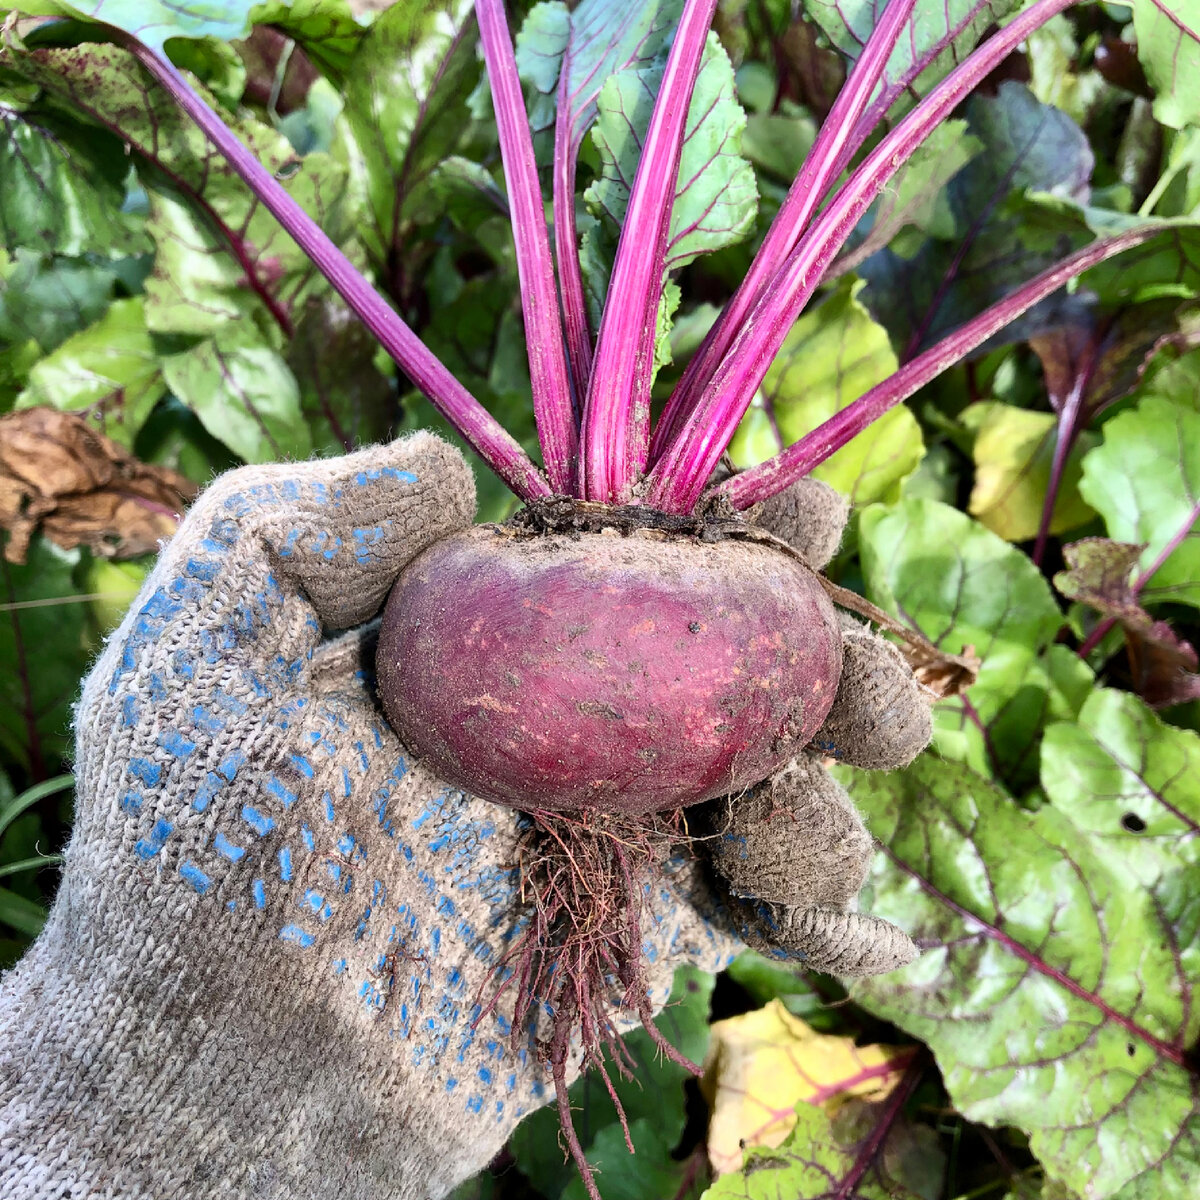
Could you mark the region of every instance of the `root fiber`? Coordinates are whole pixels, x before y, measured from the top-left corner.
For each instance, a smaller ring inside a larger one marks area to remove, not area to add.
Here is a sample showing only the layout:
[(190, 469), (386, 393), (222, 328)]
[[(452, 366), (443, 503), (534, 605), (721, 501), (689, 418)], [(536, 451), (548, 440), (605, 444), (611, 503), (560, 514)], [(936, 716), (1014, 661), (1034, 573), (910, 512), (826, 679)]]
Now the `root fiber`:
[(639, 1020), (661, 1054), (698, 1076), (700, 1069), (668, 1042), (654, 1024), (642, 954), (645, 880), (655, 880), (685, 834), (683, 811), (634, 815), (538, 811), (533, 814), (521, 861), (524, 901), (529, 915), (527, 928), (491, 975), (503, 979), (482, 1011), (491, 1011), (504, 993), (515, 990), (513, 1009), (514, 1046), (532, 1021), (538, 1030), (537, 1049), (554, 1082), (563, 1138), (593, 1200), (601, 1197), (573, 1125), (568, 1096), (568, 1071), (573, 1050), (578, 1048), (581, 1070), (594, 1069), (604, 1084), (621, 1121), (628, 1149), (633, 1152), (629, 1129), (610, 1071), (631, 1078), (636, 1066), (621, 1043), (617, 1019), (622, 1012)]

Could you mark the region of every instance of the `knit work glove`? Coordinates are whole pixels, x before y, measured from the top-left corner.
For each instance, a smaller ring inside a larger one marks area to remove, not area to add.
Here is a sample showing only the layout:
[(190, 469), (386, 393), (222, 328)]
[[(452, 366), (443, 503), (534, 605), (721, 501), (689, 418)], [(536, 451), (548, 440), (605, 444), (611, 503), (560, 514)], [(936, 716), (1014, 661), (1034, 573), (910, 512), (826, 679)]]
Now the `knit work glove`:
[[(338, 460), (237, 470), (205, 492), (164, 552), (131, 611), (85, 682), (76, 720), (78, 814), (59, 893), (43, 935), (0, 988), (0, 1194), (7, 1200), (58, 1197), (439, 1197), (488, 1162), (521, 1116), (550, 1098), (535, 1053), (513, 1051), (502, 1011), (473, 1024), (482, 987), (513, 933), (517, 893), (517, 814), (449, 789), (404, 754), (364, 686), (364, 634), (323, 641), (323, 633), (355, 626), (376, 612), (404, 563), (426, 546), (471, 521), (473, 483), (460, 455), (427, 434)], [(679, 961), (718, 970), (734, 948), (671, 889), (653, 897), (650, 978), (661, 1003)]]
[[(333, 461), (238, 469), (206, 490), (178, 531), (85, 683), (77, 714), (77, 818), (59, 892), (42, 936), (0, 984), (0, 1195), (6, 1200), (97, 1197), (211, 1200), (222, 1197), (438, 1198), (490, 1161), (520, 1118), (552, 1097), (531, 1033), (513, 1041), (503, 1005), (479, 1016), (496, 984), (490, 975), (520, 926), (519, 814), (450, 789), (409, 757), (383, 720), (370, 689), (370, 619), (408, 559), (473, 518), (473, 482), (459, 454), (425, 434)], [(652, 1000), (661, 1005), (678, 963), (719, 970), (739, 947), (729, 928), (775, 954), (854, 966), (856, 937), (878, 932), (849, 911), (872, 847), (864, 832), (843, 886), (757, 905), (738, 887), (728, 910), (714, 902), (695, 861), (684, 855), (662, 888), (649, 889), (641, 920)], [(847, 819), (808, 811), (820, 836), (844, 844)]]

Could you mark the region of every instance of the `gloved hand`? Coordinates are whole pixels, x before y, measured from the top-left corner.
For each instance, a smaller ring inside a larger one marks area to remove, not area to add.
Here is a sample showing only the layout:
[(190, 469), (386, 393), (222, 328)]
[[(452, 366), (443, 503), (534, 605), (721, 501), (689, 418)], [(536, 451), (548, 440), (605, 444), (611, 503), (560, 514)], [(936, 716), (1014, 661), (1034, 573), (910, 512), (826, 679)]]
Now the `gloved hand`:
[[(518, 814), (449, 789), (407, 756), (381, 717), (368, 686), (371, 629), (355, 628), (377, 611), (399, 571), (423, 547), (472, 520), (474, 488), (461, 457), (429, 434), (331, 461), (243, 469), (223, 477), (197, 501), (86, 681), (77, 711), (77, 818), (58, 895), (41, 938), (0, 984), (0, 1195), (9, 1200), (104, 1196), (183, 1200), (225, 1197), (439, 1197), (488, 1162), (523, 1115), (551, 1098), (530, 1039), (514, 1053), (502, 1006), (476, 1023), (481, 990), (519, 923)], [(823, 917), (797, 935), (786, 904), (725, 912), (687, 857), (643, 913), (651, 989), (660, 1004), (678, 962), (718, 970), (738, 948), (730, 922), (770, 950), (778, 925), (789, 953), (802, 957), (825, 944)], [(826, 905), (842, 938), (857, 883)], [(869, 839), (857, 848), (856, 871), (870, 858)]]

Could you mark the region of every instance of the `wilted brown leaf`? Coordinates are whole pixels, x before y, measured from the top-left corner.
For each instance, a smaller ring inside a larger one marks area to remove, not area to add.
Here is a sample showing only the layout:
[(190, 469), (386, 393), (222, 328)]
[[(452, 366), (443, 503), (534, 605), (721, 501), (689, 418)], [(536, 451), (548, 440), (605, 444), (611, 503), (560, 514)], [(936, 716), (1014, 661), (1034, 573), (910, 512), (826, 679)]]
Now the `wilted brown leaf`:
[(900, 640), (899, 650), (912, 669), (917, 680), (936, 700), (960, 695), (976, 682), (982, 662), (972, 645), (965, 646), (961, 654), (954, 654), (940, 649), (919, 632), (897, 621), (888, 614), (856, 593), (834, 584), (821, 575), (820, 580), (826, 592), (836, 605), (858, 614), (896, 636)]
[(1102, 538), (1087, 538), (1062, 548), (1068, 569), (1054, 576), (1054, 585), (1065, 597), (1086, 604), (1119, 622), (1125, 634), (1134, 690), (1151, 706), (1161, 708), (1200, 698), (1200, 661), (1193, 646), (1175, 632), (1166, 621), (1156, 619), (1141, 606), (1133, 575), (1146, 546), (1117, 542)]
[(30, 538), (39, 527), (55, 543), (67, 549), (82, 545), (103, 557), (128, 558), (156, 550), (159, 540), (174, 533), (182, 510), (198, 488), (177, 472), (140, 462), (120, 445), (93, 429), (83, 415), (37, 406), (0, 417), (0, 528), (8, 532), (3, 553), (8, 562), (24, 563)]

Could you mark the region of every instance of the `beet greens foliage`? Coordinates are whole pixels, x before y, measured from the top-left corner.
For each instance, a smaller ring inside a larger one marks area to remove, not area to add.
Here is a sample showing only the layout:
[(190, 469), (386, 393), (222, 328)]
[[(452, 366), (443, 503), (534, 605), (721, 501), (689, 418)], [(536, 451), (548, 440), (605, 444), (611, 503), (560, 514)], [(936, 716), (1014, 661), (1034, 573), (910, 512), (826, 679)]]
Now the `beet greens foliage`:
[[(498, 0), (261, 0), (26, 0), (5, 17), (0, 49), (0, 589), (0, 964), (9, 965), (40, 928), (70, 816), (70, 705), (90, 658), (138, 588), (157, 529), (213, 473), (239, 463), (331, 454), (421, 426), (459, 438), (478, 470), (481, 520), (503, 519), (521, 498), (558, 492), (691, 511), (724, 452), (735, 473), (717, 489), (743, 510), (810, 471), (851, 497), (857, 516), (830, 573), (953, 654), (972, 647), (983, 662), (975, 685), (936, 706), (934, 747), (905, 771), (841, 774), (881, 845), (864, 902), (914, 935), (926, 953), (905, 970), (842, 989), (747, 954), (717, 981), (683, 970), (660, 1026), (691, 1059), (723, 1043), (710, 1024), (776, 1003), (823, 1035), (898, 1046), (886, 1088), (838, 1106), (855, 1081), (827, 1072), (796, 1109), (750, 1091), (745, 1106), (784, 1120), (773, 1146), (749, 1149), (744, 1167), (714, 1179), (705, 1148), (710, 1108), (729, 1068), (716, 1050), (699, 1091), (634, 1034), (639, 1080), (617, 1085), (638, 1153), (629, 1157), (610, 1097), (586, 1078), (573, 1091), (580, 1137), (607, 1197), (1185, 1200), (1200, 1186), (1199, 1025), (1200, 839), (1200, 192), (1200, 7), (1192, 0), (1073, 5), (1061, 0), (555, 0), (504, 7)], [(462, 1190), (465, 1197), (581, 1196), (547, 1110), (518, 1129), (506, 1160)]]

